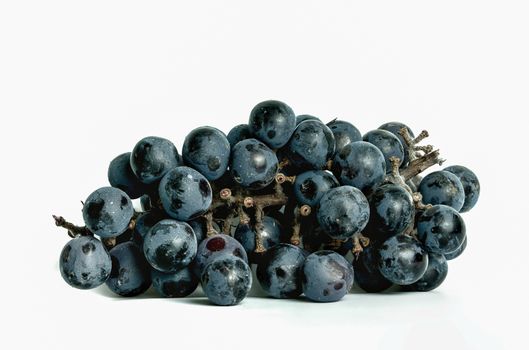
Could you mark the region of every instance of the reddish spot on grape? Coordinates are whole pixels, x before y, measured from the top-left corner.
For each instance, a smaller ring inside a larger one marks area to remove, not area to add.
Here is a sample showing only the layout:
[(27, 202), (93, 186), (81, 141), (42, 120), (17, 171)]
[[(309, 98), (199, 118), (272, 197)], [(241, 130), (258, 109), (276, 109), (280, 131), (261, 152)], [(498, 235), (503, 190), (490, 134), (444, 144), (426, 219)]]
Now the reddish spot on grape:
[(223, 250), (225, 247), (225, 241), (223, 238), (219, 237), (214, 237), (207, 242), (206, 247), (208, 250), (213, 252)]

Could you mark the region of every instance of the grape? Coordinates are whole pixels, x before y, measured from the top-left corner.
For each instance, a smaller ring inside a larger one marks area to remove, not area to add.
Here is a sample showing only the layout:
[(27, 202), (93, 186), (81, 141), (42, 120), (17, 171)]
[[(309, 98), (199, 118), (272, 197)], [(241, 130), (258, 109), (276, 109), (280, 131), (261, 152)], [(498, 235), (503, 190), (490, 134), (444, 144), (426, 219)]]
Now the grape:
[(358, 129), (350, 123), (345, 121), (339, 120), (334, 120), (327, 124), (327, 125), (331, 130), (334, 135), (336, 147), (335, 148), (336, 153), (341, 152), (344, 147), (349, 144), (355, 142), (362, 140), (362, 136)]
[(463, 186), (457, 176), (447, 171), (437, 171), (429, 174), (422, 180), (419, 187), (419, 191), (423, 197), (423, 203), (436, 205), (441, 204), (449, 206), (458, 211), (461, 210), (465, 201), (465, 194)]
[(308, 299), (319, 302), (333, 302), (342, 299), (349, 291), (353, 285), (354, 273), (352, 265), (342, 256), (334, 252), (327, 250), (311, 253), (305, 260), (302, 271), (302, 284), (303, 292)]
[(381, 273), (385, 278), (394, 283), (400, 285), (406, 285), (414, 283), (420, 279), (424, 274), (428, 265), (428, 255), (419, 242), (407, 235), (402, 234), (391, 237), (383, 243), (379, 251), (380, 256), (379, 265), (379, 269)]
[(104, 283), (109, 276), (112, 266), (111, 259), (109, 254), (101, 242), (92, 236), (79, 236), (67, 242), (62, 251), (60, 257), (60, 269), (62, 277), (70, 286), (81, 289), (89, 289), (94, 288)]
[(109, 251), (112, 259), (112, 271), (106, 283), (110, 290), (119, 295), (126, 297), (131, 297), (139, 295), (145, 292), (151, 286), (151, 268), (140, 248), (134, 242), (126, 242), (117, 245)]
[(388, 289), (394, 284), (384, 277), (380, 272), (378, 268), (380, 259), (378, 247), (372, 244), (364, 248), (357, 259), (353, 259), (354, 275), (354, 281), (360, 288), (369, 293), (377, 293)]
[(435, 205), (421, 214), (418, 220), (417, 227), (418, 238), (423, 242), (428, 251), (441, 254), (449, 254), (454, 252), (462, 245), (466, 235), (466, 231), (465, 224), (460, 214), (454, 209), (448, 206), (442, 205)]
[(383, 182), (386, 172), (386, 166), (384, 156), (378, 148), (370, 143), (362, 141), (358, 141), (345, 146), (340, 152), (335, 154), (332, 167), (333, 172), (342, 184), (354, 186), (364, 192), (371, 191)]
[(135, 224), (135, 230), (143, 239), (147, 235), (150, 229), (156, 224), (164, 219), (166, 219), (166, 215), (159, 211), (155, 210), (151, 210), (151, 211), (140, 214), (137, 218)]
[(311, 169), (324, 169), (329, 159), (333, 156), (335, 149), (335, 142), (334, 137), (330, 129), (324, 124), (318, 121), (312, 120), (307, 120), (299, 125), (295, 130), (290, 140), (286, 146), (286, 156), (290, 163), (298, 169), (310, 170)]
[(386, 165), (386, 172), (390, 173), (392, 168), (392, 164), (390, 160), (391, 157), (395, 157), (400, 160), (399, 165), (403, 164), (404, 156), (404, 150), (402, 144), (396, 136), (390, 132), (385, 130), (372, 130), (364, 135), (363, 140), (372, 144), (376, 146), (382, 153), (385, 159)]
[[(281, 228), (278, 221), (268, 216), (263, 216), (262, 229), (258, 231), (262, 242), (265, 249), (268, 249), (274, 246), (280, 242), (281, 234)], [(240, 242), (249, 256), (251, 261), (255, 261), (258, 257), (253, 254), (256, 247), (256, 231), (252, 224), (239, 224), (236, 229), (234, 236), (235, 239)]]
[(201, 276), (201, 281), (202, 287), (206, 296), (213, 304), (225, 306), (238, 304), (245, 298), (251, 287), (252, 283), (252, 273), (248, 264), (243, 260), (234, 256), (226, 255), (214, 260), (206, 266)]
[(270, 100), (259, 103), (252, 109), (249, 120), (249, 125), (251, 130), (255, 137), (265, 143), (270, 147), (274, 149), (282, 147), (288, 142), (296, 127), (296, 118), (294, 113), (290, 107), (284, 103), (279, 101)]
[(196, 257), (192, 265), (192, 269), (196, 276), (201, 276), (204, 269), (209, 263), (226, 255), (234, 256), (242, 259), (246, 262), (248, 262), (247, 254), (243, 246), (235, 239), (229, 235), (221, 234), (217, 234), (202, 241), (198, 247)]
[(232, 151), (231, 168), (232, 175), (235, 182), (244, 187), (255, 190), (264, 188), (272, 183), (278, 171), (278, 160), (276, 154), (261, 142), (255, 139), (247, 139), (236, 144)]
[(318, 221), (323, 230), (331, 237), (337, 239), (346, 239), (350, 237), (354, 234), (362, 231), (366, 225), (369, 219), (369, 204), (366, 198), (360, 190), (351, 186), (342, 186), (331, 189), (324, 194), (320, 201), (317, 216)]
[(402, 186), (391, 184), (386, 184), (378, 187), (369, 197), (370, 211), (370, 219), (366, 231), (369, 237), (382, 242), (391, 236), (402, 233), (414, 223), (415, 208), (412, 197)]
[(126, 193), (119, 189), (112, 187), (103, 187), (91, 193), (84, 203), (83, 208), (83, 216), (85, 224), (91, 232), (103, 238), (109, 238), (118, 236), (124, 232), (128, 227), (134, 213), (132, 202)]
[(186, 297), (195, 291), (199, 282), (198, 278), (194, 275), (189, 267), (185, 267), (174, 272), (167, 273), (152, 269), (151, 273), (152, 279), (152, 284), (154, 288), (160, 296), (169, 298), (182, 297)]
[(146, 258), (152, 267), (163, 272), (174, 272), (190, 264), (197, 252), (197, 243), (195, 235), (191, 227), (186, 223), (167, 219), (159, 222), (152, 227), (144, 238), (143, 250)]
[(151, 210), (153, 207), (150, 196), (147, 194), (145, 194), (140, 197), (140, 204), (142, 211), (146, 212)]
[(151, 184), (159, 180), (170, 170), (178, 166), (182, 165), (182, 160), (176, 148), (170, 140), (158, 137), (146, 137), (138, 142), (133, 149), (130, 160), (132, 170), (139, 180), (146, 184)]
[(452, 260), (458, 257), (465, 251), (467, 244), (468, 239), (466, 235), (461, 246), (453, 252), (449, 253), (444, 255), (447, 261), (448, 260)]
[(413, 193), (418, 192), (418, 189), (423, 178), (422, 176), (418, 175), (417, 175), (412, 178), (406, 181), (406, 183), (410, 188)]
[(426, 271), (422, 277), (416, 282), (410, 285), (403, 286), (403, 289), (409, 291), (420, 291), (422, 292), (434, 290), (442, 284), (446, 277), (448, 272), (448, 265), (446, 260), (443, 255), (429, 252), (428, 257), (428, 266)]
[(299, 296), (302, 292), (301, 276), (303, 264), (308, 253), (299, 247), (289, 244), (281, 243), (267, 250), (257, 268), (256, 275), (259, 282), (264, 291), (269, 295), (275, 298), (294, 298)]
[(183, 157), (186, 164), (195, 169), (205, 176), (210, 181), (220, 178), (226, 171), (230, 157), (230, 144), (224, 133), (217, 129), (212, 127), (200, 127), (193, 130), (185, 139), (182, 151)]
[[(402, 123), (398, 122), (389, 122), (387, 123), (382, 125), (377, 129), (385, 130), (390, 132), (396, 136), (397, 136), (403, 147), (406, 147), (407, 145), (403, 138), (400, 134), (400, 130), (403, 128), (406, 128), (411, 138), (415, 137), (413, 132), (409, 127)], [(409, 157), (407, 152), (405, 150), (404, 155), (403, 162), (401, 166), (402, 167), (408, 165), (409, 161)]]
[(312, 120), (321, 121), (320, 119), (314, 116), (305, 114), (304, 115), (300, 115), (296, 116), (296, 125), (298, 125), (303, 122), (308, 120)]
[(477, 202), (479, 197), (480, 191), (480, 184), (478, 179), (476, 175), (469, 169), (463, 166), (456, 165), (445, 168), (444, 171), (447, 171), (456, 175), (461, 182), (464, 189), (465, 198), (463, 206), (458, 212), (467, 212), (473, 208)]
[(296, 199), (300, 205), (308, 205), (315, 208), (318, 204), (322, 196), (329, 190), (339, 186), (339, 182), (330, 172), (319, 170), (311, 170), (300, 174), (296, 177), (293, 188)]
[(182, 166), (170, 170), (162, 179), (159, 186), (159, 194), (162, 205), (168, 215), (177, 220), (186, 221), (193, 219), (205, 213), (212, 203), (212, 190), (209, 182), (204, 176), (192, 168)]
[(233, 149), (234, 146), (239, 142), (246, 139), (254, 137), (253, 136), (253, 135), (248, 124), (241, 124), (236, 126), (231, 129), (227, 136), (230, 146)]
[(135, 175), (132, 170), (130, 163), (130, 159), (131, 153), (130, 152), (119, 155), (111, 161), (108, 170), (108, 179), (111, 186), (123, 190), (132, 200), (140, 197), (147, 191), (146, 187)]

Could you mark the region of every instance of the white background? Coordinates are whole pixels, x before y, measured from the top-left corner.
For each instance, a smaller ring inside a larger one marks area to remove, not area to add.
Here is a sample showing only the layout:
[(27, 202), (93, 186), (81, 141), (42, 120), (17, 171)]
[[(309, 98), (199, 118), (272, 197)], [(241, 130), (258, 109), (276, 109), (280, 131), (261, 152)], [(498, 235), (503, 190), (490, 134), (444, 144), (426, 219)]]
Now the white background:
[[(529, 12), (525, 1), (446, 1), (265, 1), (126, 2), (102, 1), (2, 1), (0, 7), (0, 44), (1, 220), (1, 246), (0, 349), (176, 348), (253, 349), (416, 349), (527, 349), (528, 300), (527, 125), (529, 114)], [(437, 291), (422, 294), (348, 295), (341, 303), (328, 304), (248, 298), (239, 307), (225, 308), (209, 306), (201, 298), (166, 300), (151, 298), (122, 299), (111, 297), (105, 286), (93, 291), (76, 291), (65, 284), (58, 271), (58, 256), (68, 236), (53, 225), (51, 213), (81, 222), (80, 202), (93, 190), (106, 184), (107, 163), (116, 155), (129, 150), (142, 136), (157, 135), (172, 139), (180, 150), (184, 136), (196, 126), (213, 125), (227, 132), (233, 125), (246, 122), (251, 108), (260, 101), (273, 98), (288, 102), (297, 114), (311, 113), (325, 120), (337, 117), (353, 122), (363, 133), (393, 119), (405, 122), (417, 132), (428, 128), (431, 143), (439, 147), (448, 164), (465, 164), (477, 173), (483, 186), (479, 204), (466, 216), (469, 245), (463, 257), (450, 263), (449, 277)]]

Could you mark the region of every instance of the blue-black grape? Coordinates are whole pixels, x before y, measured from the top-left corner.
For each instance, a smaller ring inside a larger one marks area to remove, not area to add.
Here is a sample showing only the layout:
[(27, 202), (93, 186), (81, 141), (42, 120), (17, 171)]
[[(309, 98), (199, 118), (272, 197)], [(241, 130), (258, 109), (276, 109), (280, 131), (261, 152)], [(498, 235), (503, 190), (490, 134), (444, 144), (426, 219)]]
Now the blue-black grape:
[(112, 265), (110, 256), (103, 244), (97, 239), (91, 236), (79, 236), (69, 241), (64, 247), (61, 253), (59, 262), (61, 275), (66, 282), (71, 286), (81, 289), (89, 289), (94, 288), (104, 283), (110, 275)]
[(386, 171), (387, 173), (391, 172), (392, 166), (390, 159), (392, 157), (397, 157), (400, 161), (399, 166), (403, 163), (404, 157), (404, 149), (401, 143), (397, 137), (389, 131), (377, 129), (370, 131), (363, 136), (363, 141), (369, 142), (377, 147), (382, 153), (385, 159), (386, 165)]
[(308, 120), (312, 120), (321, 121), (320, 119), (314, 116), (306, 114), (302, 115), (300, 115), (296, 116), (296, 125), (298, 125), (303, 122)]
[(255, 190), (264, 188), (272, 183), (278, 171), (278, 160), (275, 153), (263, 143), (255, 139), (247, 139), (236, 144), (232, 151), (231, 167), (231, 173), (235, 182), (243, 187)]
[(152, 227), (144, 238), (143, 249), (146, 258), (152, 267), (163, 272), (174, 272), (190, 264), (196, 255), (197, 249), (197, 243), (195, 235), (191, 227), (186, 223), (173, 220), (167, 219), (159, 222)]
[(219, 179), (225, 173), (229, 163), (230, 157), (230, 143), (223, 132), (213, 127), (206, 126), (195, 129), (187, 135), (184, 142), (182, 152), (183, 158), (186, 164), (197, 170), (209, 180), (211, 181)]
[(196, 276), (200, 276), (204, 270), (205, 267), (214, 260), (226, 255), (234, 256), (242, 259), (246, 262), (248, 262), (247, 254), (244, 248), (237, 240), (230, 236), (225, 234), (218, 234), (211, 237), (204, 239), (198, 246), (196, 257), (192, 265), (192, 269)]
[(201, 284), (205, 294), (210, 301), (214, 304), (224, 306), (236, 305), (244, 299), (250, 290), (252, 283), (252, 273), (248, 264), (243, 260), (234, 256), (226, 255), (214, 260), (206, 266), (201, 276)]
[(265, 143), (270, 147), (274, 149), (282, 147), (288, 142), (296, 127), (296, 117), (293, 111), (289, 106), (282, 102), (273, 100), (270, 100), (259, 103), (252, 109), (249, 120), (249, 125), (252, 132), (255, 137)]
[(291, 165), (300, 170), (323, 169), (325, 168), (329, 159), (333, 156), (335, 149), (335, 142), (333, 134), (327, 126), (319, 121), (313, 120), (308, 120), (298, 125), (289, 141), (285, 147), (285, 154)]
[(465, 194), (463, 186), (457, 176), (447, 171), (436, 171), (429, 174), (422, 179), (419, 187), (419, 191), (422, 195), (423, 199), (423, 203), (435, 205), (440, 204), (446, 205), (451, 207), (458, 211), (461, 210), (465, 201)]
[(368, 222), (370, 214), (368, 201), (361, 191), (351, 186), (341, 186), (329, 190), (321, 198), (317, 212), (317, 218), (320, 225), (325, 232), (331, 237), (337, 239), (346, 239), (350, 237), (354, 234), (360, 232), (364, 229)]
[(141, 214), (136, 218), (135, 225), (135, 230), (142, 238), (146, 238), (145, 237), (153, 226), (162, 220), (168, 218), (165, 214), (160, 211), (156, 210), (150, 210), (152, 211), (145, 212)]
[(134, 213), (132, 203), (127, 194), (118, 188), (110, 187), (103, 187), (91, 193), (84, 203), (83, 208), (83, 216), (86, 227), (93, 233), (103, 238), (107, 238), (116, 237), (123, 233), (128, 227)]
[(370, 143), (362, 141), (358, 141), (350, 144), (341, 149), (341, 151), (336, 153), (333, 160), (332, 170), (342, 185), (349, 185), (358, 188), (363, 192), (367, 192), (371, 191), (383, 182), (386, 174), (386, 165), (383, 153), (377, 147)]
[[(207, 220), (203, 217), (199, 217), (187, 223), (192, 227), (192, 228), (195, 234), (197, 240), (197, 244), (199, 244), (206, 238), (207, 234)], [(220, 232), (220, 229), (218, 225), (214, 222), (212, 224), (214, 229), (218, 232)]]
[(411, 194), (401, 186), (393, 184), (386, 184), (378, 187), (369, 197), (370, 211), (370, 219), (366, 231), (369, 237), (381, 242), (394, 235), (402, 233), (414, 223), (415, 209), (414, 203)]
[(354, 273), (352, 265), (342, 256), (332, 251), (325, 250), (310, 254), (305, 260), (302, 271), (302, 286), (303, 292), (308, 299), (319, 302), (333, 302), (342, 299), (349, 291), (353, 285)]
[(295, 298), (302, 294), (302, 268), (306, 257), (309, 253), (298, 247), (290, 244), (281, 243), (271, 248), (265, 253), (263, 258), (258, 265), (256, 272), (257, 279), (265, 292), (270, 296), (277, 298)]
[(465, 236), (464, 240), (461, 246), (453, 252), (449, 253), (444, 255), (446, 259), (447, 260), (451, 260), (455, 259), (461, 255), (465, 250), (467, 246), (468, 236)]
[(159, 186), (159, 194), (162, 205), (168, 215), (177, 220), (184, 221), (191, 220), (205, 213), (212, 203), (212, 192), (211, 185), (205, 177), (197, 171), (188, 167), (182, 166), (170, 170), (162, 179)]
[(382, 244), (379, 252), (380, 256), (379, 265), (379, 270), (384, 277), (395, 284), (402, 285), (406, 285), (414, 283), (420, 279), (424, 274), (428, 265), (428, 254), (419, 242), (407, 235), (402, 234), (391, 237)]
[(241, 124), (232, 128), (228, 134), (227, 137), (228, 140), (231, 148), (233, 148), (237, 143), (241, 141), (249, 138), (253, 138), (253, 135), (250, 128), (248, 124)]
[(166, 139), (152, 136), (144, 138), (137, 143), (134, 148), (131, 155), (130, 162), (132, 170), (138, 179), (145, 184), (151, 184), (159, 180), (170, 170), (178, 166), (182, 165), (182, 160), (176, 148), (172, 142)]
[(334, 135), (336, 147), (335, 148), (336, 153), (339, 153), (348, 144), (362, 140), (362, 136), (359, 130), (355, 126), (348, 122), (341, 120), (334, 120), (326, 124), (331, 130)]
[(474, 172), (467, 168), (463, 166), (456, 165), (445, 168), (444, 170), (454, 174), (459, 178), (464, 189), (465, 197), (463, 207), (458, 211), (462, 213), (467, 212), (473, 208), (477, 202), (479, 197), (480, 191), (480, 184), (478, 179)]
[(424, 244), (428, 251), (441, 254), (449, 254), (457, 250), (463, 243), (466, 236), (466, 229), (465, 224), (460, 214), (454, 209), (445, 205), (435, 205), (422, 213), (418, 219), (417, 226), (417, 231), (418, 237)]
[(296, 177), (293, 188), (294, 190), (294, 194), (299, 205), (308, 205), (315, 208), (318, 205), (321, 198), (327, 191), (340, 185), (338, 181), (332, 173), (321, 170), (311, 170), (300, 174)]
[[(400, 135), (400, 131), (402, 128), (406, 128), (410, 136), (413, 138), (415, 137), (413, 132), (409, 127), (402, 123), (398, 122), (389, 122), (387, 123), (382, 125), (377, 129), (385, 130), (390, 132), (396, 136), (399, 140), (404, 148), (406, 147), (406, 144), (403, 137)], [(406, 166), (409, 162), (409, 157), (407, 152), (405, 150), (404, 154), (404, 158), (401, 167)]]
[[(273, 218), (268, 216), (264, 216), (261, 229), (257, 231), (263, 245), (266, 250), (274, 246), (280, 242), (282, 233), (282, 229), (278, 221)], [(238, 240), (244, 248), (246, 252), (251, 259), (251, 261), (255, 261), (258, 258), (253, 254), (256, 248), (256, 232), (255, 225), (249, 224), (239, 224), (236, 229), (234, 236), (234, 238)]]
[(152, 276), (152, 284), (154, 288), (160, 296), (169, 298), (182, 297), (186, 297), (195, 291), (200, 280), (194, 275), (189, 267), (185, 267), (174, 272), (167, 273), (152, 269), (151, 278)]
[(126, 242), (117, 245), (109, 251), (112, 261), (112, 268), (110, 276), (107, 280), (106, 283), (110, 290), (119, 295), (126, 297), (131, 297), (139, 295), (145, 292), (151, 285), (151, 268), (140, 248), (134, 242)]
[(388, 289), (394, 284), (383, 276), (378, 268), (380, 259), (378, 248), (379, 247), (371, 243), (360, 253), (357, 259), (353, 259), (354, 277), (355, 284), (368, 293), (377, 293)]
[(141, 197), (147, 190), (146, 185), (139, 180), (133, 172), (130, 163), (131, 152), (128, 152), (120, 155), (113, 159), (109, 165), (107, 176), (110, 184), (112, 187), (116, 187), (124, 191), (132, 199)]
[(440, 254), (432, 253), (428, 253), (428, 266), (426, 271), (420, 279), (414, 283), (410, 285), (403, 286), (403, 289), (409, 291), (420, 291), (422, 292), (434, 290), (442, 284), (446, 277), (448, 272), (448, 265), (446, 260), (444, 256)]
[(141, 210), (145, 212), (150, 211), (154, 206), (151, 200), (150, 195), (146, 194), (145, 194), (140, 197), (140, 202)]

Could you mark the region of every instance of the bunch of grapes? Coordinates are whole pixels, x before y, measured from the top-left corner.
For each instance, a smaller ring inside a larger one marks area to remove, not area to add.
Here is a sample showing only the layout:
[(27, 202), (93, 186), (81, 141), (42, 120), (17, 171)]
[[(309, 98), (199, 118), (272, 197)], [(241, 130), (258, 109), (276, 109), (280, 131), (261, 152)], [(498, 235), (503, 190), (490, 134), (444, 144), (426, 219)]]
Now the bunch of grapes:
[[(366, 292), (381, 292), (395, 285), (407, 291), (428, 291), (440, 286), (447, 274), (447, 260), (455, 259), (464, 251), (467, 244), (465, 224), (460, 214), (469, 210), (477, 203), (480, 190), (479, 180), (472, 171), (462, 166), (453, 166), (421, 176), (423, 171), (443, 161), (431, 145), (418, 145), (428, 135), (425, 130), (416, 137), (410, 128), (399, 122), (388, 123), (363, 135), (351, 123), (336, 119), (326, 124), (312, 115), (296, 115), (287, 104), (277, 101), (264, 101), (251, 110), (248, 124), (236, 125), (228, 134), (209, 126), (196, 128), (183, 140), (182, 157), (172, 142), (161, 137), (147, 137), (139, 141), (130, 152), (122, 154), (111, 161), (108, 170), (109, 187), (98, 188), (83, 203), (84, 226), (77, 226), (58, 216), (54, 216), (56, 225), (66, 228), (71, 238), (60, 254), (60, 272), (67, 283), (75, 288), (90, 289), (105, 283), (112, 292), (125, 297), (137, 296), (153, 286), (161, 297), (186, 297), (200, 285), (210, 302), (219, 305), (235, 305), (245, 298), (252, 284), (251, 264), (256, 264), (256, 279), (267, 294), (276, 298), (297, 298), (303, 294), (309, 300), (327, 302), (340, 300), (355, 283)], [(138, 200), (141, 211), (134, 210), (132, 199)]]

